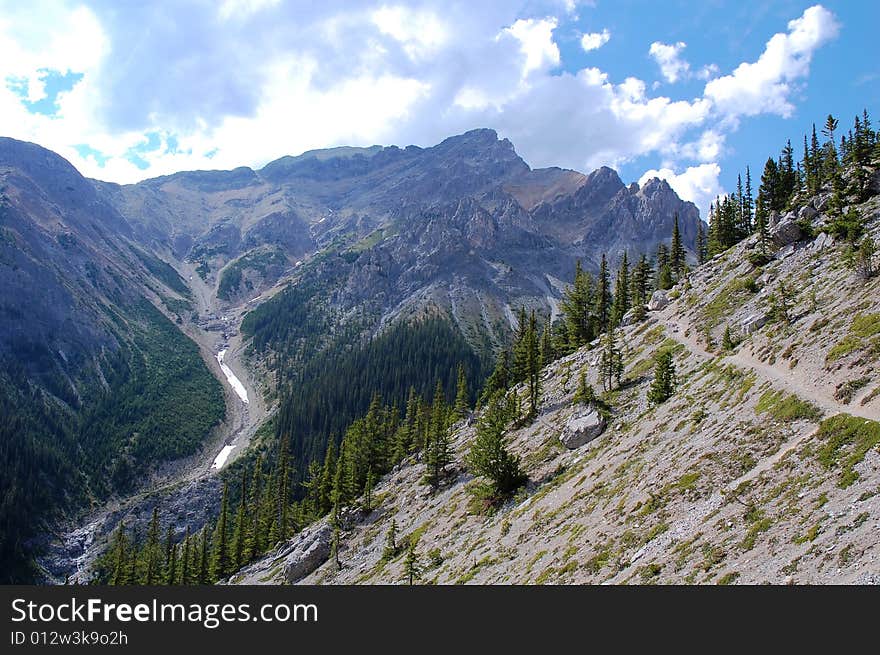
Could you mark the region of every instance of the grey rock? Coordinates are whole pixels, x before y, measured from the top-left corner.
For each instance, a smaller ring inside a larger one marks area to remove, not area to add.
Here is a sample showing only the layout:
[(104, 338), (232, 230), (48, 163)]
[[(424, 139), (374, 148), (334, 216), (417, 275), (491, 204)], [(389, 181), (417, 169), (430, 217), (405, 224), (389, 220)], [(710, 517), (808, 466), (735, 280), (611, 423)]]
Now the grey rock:
[(806, 205), (799, 210), (797, 216), (798, 220), (813, 221), (820, 213), (812, 207), (808, 205)]
[(621, 319), (621, 326), (627, 326), (632, 325), (635, 321), (635, 311), (631, 309), (631, 310), (627, 311)]
[(803, 233), (800, 227), (794, 219), (794, 213), (787, 214), (775, 225), (770, 230), (770, 236), (774, 244), (779, 247), (783, 247), (796, 242), (802, 238)]
[(308, 528), (294, 537), (279, 555), (285, 560), (284, 571), (284, 577), (287, 582), (294, 583), (300, 580), (314, 571), (330, 557), (332, 530), (327, 522), (323, 521)]
[(834, 242), (834, 237), (826, 233), (822, 232), (815, 239), (810, 246), (810, 250), (819, 251), (831, 246)]
[(880, 169), (874, 171), (869, 179), (867, 187), (869, 192), (875, 195), (880, 194)]
[(741, 331), (743, 335), (749, 335), (755, 332), (765, 325), (767, 321), (767, 317), (762, 314), (752, 314), (741, 322)]
[(817, 211), (821, 213), (825, 211), (828, 207), (831, 200), (831, 194), (827, 193), (822, 193), (817, 196), (813, 201), (813, 205)]
[(607, 424), (606, 420), (599, 412), (597, 408), (591, 406), (584, 412), (572, 417), (567, 421), (559, 438), (563, 445), (573, 450), (599, 437), (604, 431)]
[(669, 300), (664, 290), (656, 290), (652, 295), (648, 303), (648, 309), (651, 311), (656, 311), (661, 310), (669, 304)]

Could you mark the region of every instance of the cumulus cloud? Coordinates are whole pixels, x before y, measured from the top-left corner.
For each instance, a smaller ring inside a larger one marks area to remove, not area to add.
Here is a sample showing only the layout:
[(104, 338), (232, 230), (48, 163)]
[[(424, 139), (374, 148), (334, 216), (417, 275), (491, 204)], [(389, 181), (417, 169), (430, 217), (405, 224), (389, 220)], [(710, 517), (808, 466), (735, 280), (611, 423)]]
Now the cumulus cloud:
[(817, 48), (837, 36), (840, 26), (832, 13), (818, 4), (805, 10), (802, 16), (789, 22), (787, 33), (777, 33), (768, 41), (763, 52), (756, 62), (740, 64), (731, 74), (709, 81), (705, 87), (704, 95), (715, 103), (719, 111), (730, 117), (751, 116), (763, 113), (772, 113), (788, 118), (795, 109), (789, 99), (796, 81), (807, 76), (813, 54)]
[[(113, 0), (92, 0), (91, 9), (61, 0), (46, 0), (34, 8), (24, 2), (0, 16), (0, 94), (0, 123), (9, 136), (38, 142), (63, 154), (87, 175), (124, 183), (183, 169), (258, 166), (283, 155), (337, 145), (408, 144), (431, 145), (452, 134), (484, 125), (513, 140), (521, 156), (533, 166), (556, 165), (586, 170), (603, 165), (619, 166), (650, 154), (693, 196), (710, 182), (733, 122), (717, 119), (747, 113), (738, 103), (757, 102), (755, 112), (772, 111), (780, 104), (737, 98), (731, 88), (754, 81), (755, 69), (770, 69), (770, 61), (783, 61), (785, 74), (759, 76), (770, 84), (803, 78), (812, 52), (837, 31), (832, 15), (818, 6), (789, 24), (789, 32), (773, 37), (759, 60), (709, 82), (702, 97), (682, 99), (655, 93), (638, 77), (614, 78), (600, 68), (566, 69), (557, 40), (565, 8), (561, 1), (530, 16), (513, 3), (487, 3), (474, 12), (473, 4), (457, 0), (425, 0), (419, 3), (369, 2), (276, 3), (271, 0), (228, 0), (223, 4), (192, 2), (176, 4), (174, 21), (152, 3), (134, 3), (121, 12)], [(27, 111), (20, 89), (34, 102), (47, 95), (41, 69), (82, 75), (73, 88), (57, 95), (57, 113), (47, 117)], [(704, 67), (695, 73), (681, 57), (682, 43), (653, 48), (665, 78), (716, 76), (716, 70)], [(608, 40), (609, 31), (584, 36), (582, 47)]]
[(667, 82), (674, 83), (688, 75), (690, 68), (690, 64), (685, 60), (681, 58), (681, 53), (687, 45), (681, 41), (674, 44), (665, 44), (661, 42), (653, 42), (649, 49), (649, 55), (658, 63), (662, 75)]
[(677, 174), (669, 168), (656, 169), (647, 171), (640, 177), (639, 184), (642, 185), (652, 178), (665, 179), (682, 199), (693, 202), (700, 210), (701, 216), (706, 217), (710, 203), (717, 197), (725, 193), (719, 181), (721, 170), (720, 166), (713, 162), (687, 168), (684, 172)]
[(608, 43), (611, 37), (610, 31), (606, 28), (600, 32), (592, 33), (587, 33), (583, 35), (580, 42), (583, 49), (588, 52), (599, 48)]

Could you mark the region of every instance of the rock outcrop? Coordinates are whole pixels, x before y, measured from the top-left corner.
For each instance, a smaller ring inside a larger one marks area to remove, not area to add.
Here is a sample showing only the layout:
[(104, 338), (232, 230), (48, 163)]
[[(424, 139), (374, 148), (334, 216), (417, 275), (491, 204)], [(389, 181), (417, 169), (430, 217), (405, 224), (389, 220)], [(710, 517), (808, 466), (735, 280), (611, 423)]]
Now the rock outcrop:
[(648, 309), (651, 311), (658, 311), (663, 309), (669, 304), (669, 300), (665, 291), (661, 290), (656, 290), (652, 295), (648, 303)]
[(771, 239), (776, 246), (781, 248), (798, 241), (803, 237), (803, 232), (801, 228), (798, 224), (794, 213), (788, 213), (781, 217), (777, 223), (771, 227), (770, 232)]

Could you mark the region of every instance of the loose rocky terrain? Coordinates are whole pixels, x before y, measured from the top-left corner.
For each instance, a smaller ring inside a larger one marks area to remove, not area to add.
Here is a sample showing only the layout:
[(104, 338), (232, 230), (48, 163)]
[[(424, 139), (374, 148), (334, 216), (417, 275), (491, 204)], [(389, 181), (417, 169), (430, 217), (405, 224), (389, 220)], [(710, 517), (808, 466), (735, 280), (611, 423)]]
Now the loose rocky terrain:
[[(572, 404), (579, 372), (585, 367), (595, 389), (599, 348), (584, 348), (544, 369), (542, 414), (531, 426), (509, 432), (510, 447), (519, 454), (530, 479), (526, 487), (502, 506), (488, 512), (470, 492), (475, 483), (462, 461), (475, 433), (473, 418), (457, 424), (454, 433), (457, 456), (446, 484), (434, 494), (424, 482), (424, 464), (410, 459), (379, 483), (372, 512), (347, 511), (339, 544), (339, 568), (329, 554), (330, 530), (321, 522), (232, 578), (237, 583), (404, 584), (405, 548), (385, 556), (387, 533), (393, 519), (399, 528), (398, 545), (417, 537), (423, 583), (774, 583), (880, 583), (880, 277), (861, 282), (846, 264), (846, 247), (822, 232), (827, 216), (815, 209), (820, 197), (806, 211), (816, 236), (781, 234), (786, 217), (775, 217), (773, 233), (779, 248), (768, 264), (756, 269), (746, 256), (757, 247), (754, 238), (707, 262), (655, 303), (646, 321), (621, 329), (626, 366), (623, 385), (606, 396), (613, 411), (602, 435), (570, 450), (559, 440), (594, 409)], [(670, 400), (653, 408), (646, 400), (656, 351), (672, 350), (679, 386)], [(791, 289), (787, 321), (770, 316), (771, 297), (781, 281)], [(880, 197), (859, 207), (875, 240), (880, 236)], [(736, 347), (721, 350), (724, 327), (730, 326)]]

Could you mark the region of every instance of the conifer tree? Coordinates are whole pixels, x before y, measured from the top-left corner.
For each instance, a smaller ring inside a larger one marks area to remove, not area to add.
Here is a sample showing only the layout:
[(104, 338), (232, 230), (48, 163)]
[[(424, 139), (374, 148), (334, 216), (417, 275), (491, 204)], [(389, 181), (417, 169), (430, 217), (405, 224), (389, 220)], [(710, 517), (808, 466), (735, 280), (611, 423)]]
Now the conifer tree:
[(373, 488), (375, 483), (373, 470), (371, 466), (368, 471), (364, 489), (364, 510), (369, 514), (372, 510), (372, 500)]
[(525, 308), (521, 307), (519, 312), (517, 329), (513, 346), (512, 383), (520, 383), (527, 379), (528, 373), (529, 323)]
[(593, 315), (594, 296), (593, 281), (591, 276), (583, 270), (580, 260), (577, 260), (576, 267), (572, 285), (566, 289), (561, 305), (569, 340), (569, 346), (571, 350), (578, 348), (591, 341), (595, 335)]
[(707, 239), (702, 220), (698, 221), (698, 230), (696, 242), (697, 255), (698, 263), (701, 264), (705, 263), (708, 255), (708, 246)]
[(221, 506), (215, 529), (213, 543), (213, 549), (211, 555), (210, 574), (215, 579), (223, 579), (231, 570), (231, 562), (229, 552), (228, 536), (229, 516), (228, 491), (228, 483), (224, 482), (221, 500)]
[(484, 402), (498, 391), (506, 391), (509, 387), (511, 383), (509, 371), (510, 362), (510, 358), (509, 354), (505, 349), (498, 353), (493, 371), (486, 381), (480, 400)]
[(452, 461), (452, 450), (449, 438), (444, 396), (442, 385), (439, 379), (436, 385), (433, 404), (431, 410), (431, 418), (430, 437), (426, 447), (427, 481), (432, 487), (437, 488), (442, 480), (444, 467)]
[(148, 529), (146, 540), (141, 555), (142, 567), (142, 574), (141, 578), (142, 584), (149, 585), (157, 585), (161, 578), (161, 553), (159, 530), (158, 508), (154, 507), (151, 520)]
[(729, 351), (734, 349), (736, 344), (733, 339), (729, 325), (726, 325), (722, 341), (722, 348)]
[(421, 572), (421, 568), (419, 562), (419, 553), (417, 552), (418, 540), (417, 536), (411, 535), (409, 539), (406, 558), (404, 566), (404, 572), (409, 585), (412, 586), (416, 580), (420, 578)]
[(179, 581), (181, 585), (188, 585), (191, 583), (190, 574), (190, 560), (192, 556), (190, 529), (187, 524), (182, 545), (182, 552), (180, 560), (180, 570)]
[(476, 437), (467, 456), (467, 464), (476, 475), (487, 478), (491, 486), (491, 493), (496, 497), (504, 497), (517, 488), (526, 480), (521, 469), (519, 459), (508, 450), (505, 436), (509, 416), (504, 398), (500, 393), (492, 398), (477, 424)]
[(385, 545), (383, 552), (383, 559), (388, 560), (394, 557), (397, 553), (397, 543), (396, 541), (398, 528), (395, 517), (394, 519), (393, 517), (387, 533)]
[(615, 380), (620, 385), (623, 371), (623, 362), (621, 353), (617, 345), (616, 330), (612, 328), (608, 330), (603, 341), (603, 349), (600, 360), (600, 370), (604, 389), (610, 392), (614, 387)]
[(596, 402), (596, 397), (595, 392), (592, 386), (587, 381), (586, 370), (582, 369), (579, 376), (578, 388), (573, 398), (573, 403), (578, 404), (586, 405)]
[(552, 332), (551, 317), (548, 316), (543, 328), (540, 345), (540, 360), (542, 366), (546, 366), (556, 359)]
[(197, 583), (203, 585), (211, 582), (210, 573), (209, 543), (208, 528), (206, 524), (201, 530), (199, 542), (198, 562)]
[(456, 398), (453, 412), (457, 419), (461, 419), (468, 415), (470, 409), (469, 406), (468, 392), (464, 366), (461, 362), (458, 367)]
[(164, 572), (162, 582), (167, 585), (174, 585), (177, 573), (177, 550), (172, 527), (169, 523), (166, 533), (165, 554)]
[(535, 313), (533, 310), (530, 315), (528, 331), (527, 332), (527, 374), (529, 407), (528, 418), (533, 419), (537, 416), (541, 390), (540, 379), (541, 364), (537, 331), (537, 323)]
[(247, 562), (245, 546), (247, 539), (247, 534), (248, 526), (247, 522), (246, 487), (246, 472), (242, 471), (241, 492), (236, 517), (231, 548), (231, 570), (234, 571), (239, 569)]
[(861, 241), (855, 255), (854, 261), (856, 273), (859, 279), (866, 282), (877, 273), (873, 261), (876, 250), (875, 244), (872, 238), (867, 234)]
[(656, 405), (665, 402), (674, 393), (676, 384), (676, 374), (671, 350), (663, 350), (656, 356), (655, 360), (654, 379), (648, 393), (648, 401)]
[(746, 169), (745, 189), (743, 195), (743, 221), (744, 235), (751, 234), (753, 227), (753, 214), (754, 204), (750, 171), (749, 165)]
[(623, 317), (630, 310), (630, 275), (628, 259), (626, 250), (624, 251), (619, 268), (615, 284), (612, 318), (613, 324), (619, 324)]
[(608, 329), (611, 317), (611, 304), (612, 300), (610, 290), (610, 280), (606, 255), (603, 252), (601, 261), (599, 275), (596, 282), (595, 301), (595, 314), (599, 333), (603, 332)]
[(680, 279), (683, 273), (686, 262), (686, 252), (683, 245), (679, 229), (679, 220), (678, 215), (676, 212), (673, 217), (673, 225), (669, 257), (669, 261), (670, 267), (676, 281)]
[(131, 581), (129, 577), (129, 559), (130, 557), (128, 541), (125, 530), (125, 524), (123, 520), (118, 526), (115, 534), (111, 551), (113, 554), (113, 560), (112, 570), (109, 582), (110, 585), (120, 586), (129, 584)]

